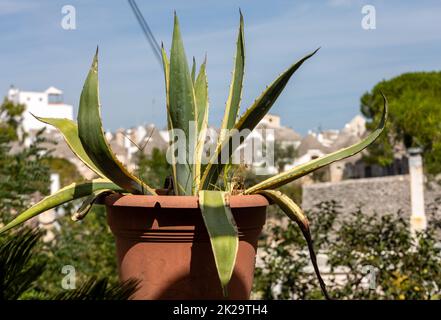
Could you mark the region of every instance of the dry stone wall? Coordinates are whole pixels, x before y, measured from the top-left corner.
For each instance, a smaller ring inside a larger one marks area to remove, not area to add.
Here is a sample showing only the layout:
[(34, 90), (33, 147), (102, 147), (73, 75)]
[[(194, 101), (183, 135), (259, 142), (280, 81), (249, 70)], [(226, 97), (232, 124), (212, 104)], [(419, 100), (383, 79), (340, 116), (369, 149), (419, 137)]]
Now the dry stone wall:
[[(401, 210), (406, 217), (410, 216), (411, 210), (410, 195), (410, 179), (409, 175), (398, 175), (385, 177), (345, 180), (338, 182), (333, 182), (319, 183), (303, 186), (303, 191), (302, 206), (305, 210), (309, 210), (316, 204), (322, 201), (336, 200), (342, 206), (341, 213), (350, 213), (355, 211), (361, 206), (364, 212), (369, 213), (376, 212), (380, 214), (391, 213), (395, 213)], [(430, 183), (425, 183), (425, 204), (427, 211), (437, 198), (441, 197), (441, 186), (434, 182)]]

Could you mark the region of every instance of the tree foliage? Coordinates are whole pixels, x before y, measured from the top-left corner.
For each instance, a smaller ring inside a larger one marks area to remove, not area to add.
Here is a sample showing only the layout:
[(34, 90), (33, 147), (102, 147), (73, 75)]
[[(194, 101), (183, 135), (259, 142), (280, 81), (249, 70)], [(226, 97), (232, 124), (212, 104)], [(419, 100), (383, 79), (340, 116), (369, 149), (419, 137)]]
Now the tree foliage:
[[(330, 296), (336, 299), (441, 299), (441, 249), (439, 245), (441, 238), (441, 219), (435, 215), (440, 209), (438, 204), (433, 204), (427, 230), (413, 237), (410, 231), (408, 222), (400, 212), (393, 214), (366, 214), (361, 209), (349, 215), (342, 216), (337, 202), (326, 202), (318, 205), (315, 209), (308, 213), (311, 221), (311, 230), (316, 251), (321, 252), (322, 259), (327, 260), (328, 271), (322, 267)], [(321, 298), (319, 286), (310, 267), (306, 246), (299, 230), (290, 224), (273, 223), (267, 226), (271, 231), (262, 249), (262, 259), (256, 270), (254, 288), (255, 297), (266, 299), (314, 299)], [(376, 274), (371, 288), (368, 269)]]
[(66, 207), (64, 216), (58, 218), (59, 227), (53, 230), (55, 237), (54, 241), (45, 244), (42, 249), (49, 258), (46, 264), (45, 271), (39, 279), (38, 284), (41, 289), (54, 294), (60, 291), (60, 285), (61, 281), (65, 275), (61, 271), (64, 265), (70, 265), (75, 268), (77, 277), (79, 282), (85, 282), (88, 278), (98, 275), (107, 279), (110, 286), (118, 283), (118, 274), (116, 260), (116, 253), (115, 242), (107, 224), (104, 205), (95, 205), (84, 219), (75, 222), (70, 219), (69, 214), (75, 210), (71, 207)]
[(9, 100), (5, 98), (0, 106), (0, 136), (3, 140), (8, 141), (16, 141), (24, 137), (24, 131), (21, 125), (23, 118), (23, 113), (25, 109), (25, 104), (16, 104)]
[(101, 275), (100, 277), (90, 276), (83, 281), (75, 288), (68, 290), (62, 289), (60, 283), (57, 291), (53, 292), (44, 288), (39, 287), (38, 282), (44, 272), (47, 272), (47, 263), (49, 259), (41, 250), (41, 232), (24, 228), (11, 235), (2, 235), (0, 238), (0, 300), (26, 300), (30, 299), (35, 300), (47, 299), (54, 300), (126, 300), (133, 294), (137, 287), (139, 281), (129, 280), (121, 284), (115, 283), (116, 284), (109, 283), (109, 280)]
[[(107, 292), (112, 292), (118, 285), (114, 240), (107, 226), (104, 209), (102, 206), (95, 206), (84, 221), (74, 222), (70, 220), (70, 215), (78, 203), (66, 205), (63, 210), (65, 215), (58, 218), (58, 228), (51, 228), (55, 236), (55, 241), (47, 243), (39, 241), (41, 234), (26, 231), (0, 237), (0, 294), (2, 299), (52, 298), (63, 299), (95, 296), (105, 298)], [(0, 223), (8, 221), (18, 212), (26, 208), (33, 199), (49, 192), (50, 172), (59, 172), (62, 185), (81, 179), (74, 165), (66, 160), (52, 157), (50, 151), (42, 146), (47, 141), (42, 137), (43, 131), (32, 137), (24, 132), (22, 125), (24, 106), (5, 100), (0, 107)], [(75, 267), (80, 289), (68, 293), (62, 291), (61, 281), (65, 275), (61, 272), (63, 265), (71, 265)], [(29, 146), (26, 140), (31, 141)]]
[(417, 72), (403, 74), (392, 79), (379, 82), (371, 91), (364, 94), (361, 98), (361, 111), (370, 121), (367, 125), (367, 129), (373, 129), (378, 120), (383, 103), (380, 92), (384, 92), (389, 101), (389, 119), (383, 135), (369, 148), (370, 156), (368, 160), (383, 165), (389, 165), (393, 162), (394, 148), (397, 144), (403, 144), (407, 147), (422, 147), (426, 171), (435, 175), (441, 172), (441, 72)]
[(26, 208), (31, 200), (31, 196), (36, 193), (47, 194), (49, 185), (49, 167), (43, 163), (47, 160), (51, 153), (42, 147), (42, 143), (47, 142), (42, 136), (43, 131), (38, 132), (31, 140), (30, 146), (25, 144), (27, 136), (22, 127), (22, 114), (25, 109), (24, 105), (15, 104), (5, 99), (0, 106), (0, 222), (8, 220), (16, 213), (21, 211)]
[(141, 151), (137, 153), (137, 175), (144, 181), (148, 182), (148, 184), (153, 186), (157, 188), (163, 188), (166, 177), (171, 173), (171, 167), (166, 158), (166, 153), (158, 148), (153, 148), (151, 155), (147, 155)]
[(76, 166), (68, 160), (63, 158), (53, 157), (49, 157), (42, 162), (49, 167), (51, 173), (57, 173), (60, 178), (60, 186), (66, 186), (72, 183), (76, 182), (80, 182), (85, 180), (78, 171)]
[(276, 141), (274, 145), (274, 160), (276, 167), (278, 170), (278, 172), (283, 172), (285, 168), (286, 165), (291, 164), (293, 163), (295, 158), (297, 155), (297, 151), (293, 145), (284, 145), (281, 143)]

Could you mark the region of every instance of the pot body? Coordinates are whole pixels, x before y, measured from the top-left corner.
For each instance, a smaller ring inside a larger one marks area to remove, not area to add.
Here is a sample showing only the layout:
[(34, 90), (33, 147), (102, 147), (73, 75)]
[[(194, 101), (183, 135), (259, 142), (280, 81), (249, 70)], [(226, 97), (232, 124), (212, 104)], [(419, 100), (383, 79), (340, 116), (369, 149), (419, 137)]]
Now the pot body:
[[(134, 294), (133, 299), (224, 299), (209, 239), (198, 204), (197, 197), (185, 196), (160, 196), (110, 195), (105, 199), (108, 223), (116, 240), (116, 244), (119, 275), (121, 281), (133, 278), (140, 280), (139, 290)], [(228, 287), (228, 299), (249, 299), (252, 287), (258, 238), (265, 222), (267, 201), (263, 196), (258, 195), (230, 196), (230, 206), (239, 231), (239, 247), (233, 275)]]

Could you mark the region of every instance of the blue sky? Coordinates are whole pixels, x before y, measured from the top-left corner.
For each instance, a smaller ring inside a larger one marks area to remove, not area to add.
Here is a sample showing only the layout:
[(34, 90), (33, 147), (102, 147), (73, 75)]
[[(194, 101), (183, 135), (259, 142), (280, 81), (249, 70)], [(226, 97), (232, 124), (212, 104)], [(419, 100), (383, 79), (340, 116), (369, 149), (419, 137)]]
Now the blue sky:
[[(234, 54), (240, 6), (245, 19), (246, 71), (242, 105), (243, 111), (279, 73), (302, 56), (320, 46), (321, 50), (297, 72), (271, 111), (282, 116), (282, 123), (303, 134), (319, 126), (324, 129), (339, 128), (359, 112), (359, 97), (381, 79), (388, 79), (405, 72), (441, 70), (441, 1), (402, 1), (395, 0), (371, 1), (343, 0), (313, 1), (274, 0), (270, 1), (235, 0), (213, 1), (201, 0), (149, 1), (137, 0), (138, 4), (155, 35), (169, 50), (171, 38), (174, 9), (178, 13), (188, 58), (194, 55), (199, 63), (207, 53), (210, 102), (210, 124), (219, 126), (228, 92)], [(111, 130), (146, 123), (165, 125), (163, 75), (126, 0), (71, 0), (57, 1), (0, 0), (0, 90), (5, 93), (11, 83), (24, 90), (43, 90), (52, 85), (64, 90), (66, 102), (74, 105), (76, 111), (80, 94), (96, 45), (100, 46), (100, 87), (104, 127)], [(76, 8), (77, 29), (68, 31), (61, 28), (61, 8), (68, 3)], [(372, 30), (361, 29), (362, 7), (366, 4), (375, 5), (377, 29)]]

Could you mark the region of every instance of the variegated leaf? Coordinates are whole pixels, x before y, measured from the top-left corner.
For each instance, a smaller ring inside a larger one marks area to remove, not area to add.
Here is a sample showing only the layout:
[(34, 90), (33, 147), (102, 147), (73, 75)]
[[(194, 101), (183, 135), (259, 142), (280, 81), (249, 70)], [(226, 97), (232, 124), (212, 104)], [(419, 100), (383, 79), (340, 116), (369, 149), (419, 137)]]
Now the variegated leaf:
[(326, 286), (321, 276), (320, 271), (318, 267), (316, 256), (313, 246), (313, 242), (311, 237), (308, 220), (302, 209), (293, 201), (286, 195), (279, 191), (273, 190), (261, 190), (256, 192), (263, 195), (269, 199), (275, 202), (286, 215), (298, 225), (307, 243), (308, 248), (311, 260), (321, 288), (324, 295), (326, 299), (330, 299), (327, 291)]
[(240, 11), (240, 20), (238, 36), (236, 46), (236, 52), (229, 94), (225, 108), (223, 120), (221, 125), (220, 132), (219, 144), (223, 144), (222, 143), (225, 137), (225, 131), (233, 128), (236, 122), (239, 111), (241, 98), (244, 74), (245, 60), (244, 35), (244, 26), (242, 13)]
[(194, 190), (195, 174), (194, 161), (197, 132), (197, 117), (195, 97), (191, 78), (177, 17), (175, 13), (173, 36), (170, 58), (169, 81), (169, 103), (171, 123), (174, 130), (182, 130), (185, 135), (186, 143), (186, 148), (185, 159), (178, 157), (176, 165), (176, 175), (177, 181), (175, 181), (179, 195), (192, 195)]
[[(278, 77), (257, 99), (247, 111), (243, 114), (235, 125), (234, 129), (217, 149), (211, 160), (208, 164), (201, 180), (201, 185), (202, 189), (213, 189), (216, 185), (217, 180), (225, 165), (225, 160), (230, 158), (238, 145), (232, 146), (232, 142), (239, 136), (246, 138), (248, 132), (252, 131), (267, 113), (275, 102), (285, 87), (291, 77), (300, 67), (304, 62), (315, 54), (319, 50), (317, 49), (294, 64)], [(248, 131), (241, 131), (243, 130), (250, 130)]]
[(219, 277), (225, 296), (227, 293), (227, 286), (232, 276), (235, 264), (239, 244), (237, 227), (230, 209), (225, 200), (226, 193), (221, 191), (207, 191), (201, 190), (199, 193), (199, 203), (206, 228), (208, 232)]
[(81, 142), (87, 154), (97, 168), (107, 177), (122, 188), (132, 193), (145, 194), (156, 194), (155, 190), (147, 185), (127, 170), (112, 151), (105, 137), (102, 127), (99, 98), (98, 85), (98, 50), (97, 50), (91, 67), (83, 88), (80, 99), (80, 105), (78, 113), (78, 129)]
[(37, 203), (21, 213), (9, 223), (0, 229), (0, 234), (44, 212), (48, 210), (73, 200), (88, 196), (94, 192), (100, 190), (112, 190), (118, 192), (124, 192), (125, 190), (109, 180), (100, 178), (81, 183), (74, 183), (59, 190), (53, 194), (46, 197)]

